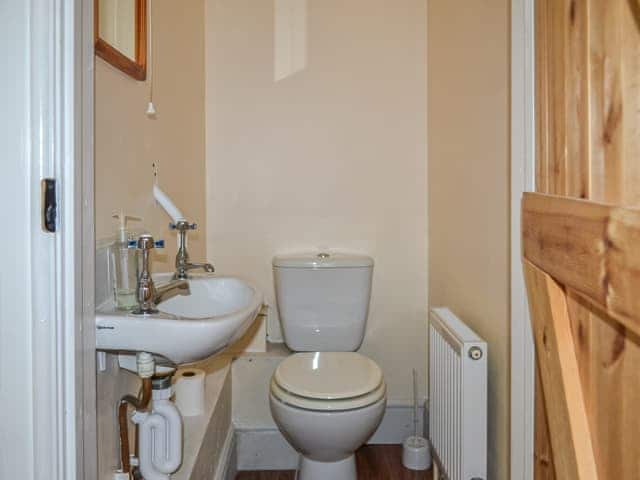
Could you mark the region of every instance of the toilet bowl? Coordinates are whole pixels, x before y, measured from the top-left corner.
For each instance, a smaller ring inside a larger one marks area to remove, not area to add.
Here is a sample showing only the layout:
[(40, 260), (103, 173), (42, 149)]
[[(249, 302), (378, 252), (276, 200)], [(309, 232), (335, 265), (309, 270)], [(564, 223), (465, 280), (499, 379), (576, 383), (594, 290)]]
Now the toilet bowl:
[(370, 299), (373, 268), (373, 258), (363, 255), (320, 252), (276, 256), (273, 260), (276, 299), (285, 342), (295, 353), (282, 361), (272, 377), (269, 398), (272, 415), (283, 435), (300, 454), (300, 459), (297, 480), (357, 480), (355, 451), (369, 439), (381, 422), (386, 407), (386, 388), (381, 369), (374, 361), (356, 352), (363, 342)]
[(297, 480), (353, 480), (357, 478), (354, 452), (369, 439), (381, 422), (386, 407), (386, 388), (380, 369), (373, 361), (362, 355), (352, 352), (309, 352), (294, 354), (283, 361), (272, 377), (269, 399), (273, 418), (286, 439), (301, 454)]

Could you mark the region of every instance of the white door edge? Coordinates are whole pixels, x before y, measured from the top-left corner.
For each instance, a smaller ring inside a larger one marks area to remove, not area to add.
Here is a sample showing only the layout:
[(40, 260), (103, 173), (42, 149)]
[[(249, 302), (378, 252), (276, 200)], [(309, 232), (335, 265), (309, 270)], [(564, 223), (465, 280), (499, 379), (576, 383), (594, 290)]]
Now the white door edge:
[[(92, 270), (93, 258), (84, 247), (89, 237), (92, 247), (93, 215), (93, 155), (87, 146), (92, 144), (93, 131), (86, 128), (87, 121), (92, 127), (92, 57), (88, 63), (88, 53), (93, 54), (93, 0), (29, 0), (29, 129), (28, 142), (30, 169), (29, 179), (30, 199), (30, 260), (32, 320), (33, 426), (34, 479), (66, 480), (95, 478), (96, 474), (84, 469), (85, 450), (92, 450), (91, 438), (83, 438), (88, 429), (95, 431), (95, 407), (87, 412), (84, 400), (85, 390), (95, 389), (95, 371), (92, 367), (93, 348), (88, 356), (88, 346), (84, 336), (93, 334), (86, 321), (85, 311), (93, 313), (93, 277), (85, 275)], [(41, 226), (41, 180), (46, 177), (54, 178), (57, 184), (58, 214), (57, 230), (55, 234), (44, 232)], [(91, 47), (88, 51), (85, 44), (90, 42)], [(90, 301), (85, 303), (86, 292)]]
[(511, 460), (511, 480), (533, 480), (534, 443), (535, 354), (521, 260), (521, 199), (524, 191), (535, 191), (535, 0), (512, 0), (511, 49), (511, 234)]

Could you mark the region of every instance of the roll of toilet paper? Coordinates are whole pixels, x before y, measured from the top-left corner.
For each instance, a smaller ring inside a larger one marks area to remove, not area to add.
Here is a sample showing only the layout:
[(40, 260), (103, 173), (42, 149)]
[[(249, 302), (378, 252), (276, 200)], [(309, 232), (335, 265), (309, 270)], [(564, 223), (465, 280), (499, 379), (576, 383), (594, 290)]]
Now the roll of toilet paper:
[(184, 416), (197, 416), (204, 413), (205, 405), (205, 373), (203, 370), (194, 368), (179, 369), (176, 373), (175, 390), (175, 402), (180, 412)]

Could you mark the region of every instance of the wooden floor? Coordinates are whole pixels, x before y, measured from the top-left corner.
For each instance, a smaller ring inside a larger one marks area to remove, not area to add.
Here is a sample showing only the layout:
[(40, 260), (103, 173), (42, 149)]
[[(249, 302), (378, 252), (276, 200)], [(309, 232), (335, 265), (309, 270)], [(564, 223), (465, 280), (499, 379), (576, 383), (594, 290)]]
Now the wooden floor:
[[(431, 471), (426, 471), (418, 472), (409, 470), (403, 467), (402, 462), (402, 449), (401, 445), (368, 445), (359, 449), (356, 456), (357, 460), (358, 480), (431, 480)], [(245, 471), (239, 473), (235, 480), (295, 480), (295, 471), (272, 471), (250, 472)]]

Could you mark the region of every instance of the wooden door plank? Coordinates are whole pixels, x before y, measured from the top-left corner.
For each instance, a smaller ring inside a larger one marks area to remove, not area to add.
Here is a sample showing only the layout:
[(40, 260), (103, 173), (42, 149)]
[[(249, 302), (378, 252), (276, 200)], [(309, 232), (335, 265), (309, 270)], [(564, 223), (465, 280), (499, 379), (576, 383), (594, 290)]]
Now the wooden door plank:
[(525, 257), (540, 268), (556, 278), (560, 283), (567, 284), (584, 294), (603, 304), (607, 300), (602, 288), (604, 248), (603, 242), (610, 210), (607, 206), (598, 206), (587, 202), (560, 197), (535, 194), (527, 194), (523, 197), (522, 212), (523, 252)]
[(566, 185), (563, 194), (568, 196), (580, 198), (590, 198), (590, 188), (589, 163), (590, 157), (589, 120), (589, 49), (588, 45), (589, 21), (588, 0), (563, 0), (564, 6), (566, 23), (564, 28), (566, 48), (564, 61), (566, 68), (564, 79), (565, 85), (564, 95), (566, 108), (565, 115), (565, 123), (567, 130), (565, 134), (566, 156)]
[(538, 364), (543, 387), (546, 408), (549, 420), (549, 427), (556, 477), (562, 479), (596, 480), (598, 476), (592, 443), (590, 428), (584, 401), (568, 312), (565, 292), (550, 276), (525, 259), (524, 268), (531, 312), (532, 325), (538, 356)]
[(591, 388), (589, 401), (593, 418), (594, 451), (598, 453), (599, 462), (598, 466), (603, 478), (620, 479), (635, 479), (640, 478), (639, 460), (638, 455), (640, 451), (636, 438), (640, 427), (638, 411), (640, 373), (638, 369), (640, 358), (640, 347), (621, 324), (608, 318), (605, 313), (598, 313), (599, 320), (593, 322), (592, 327), (597, 336), (594, 340), (591, 352), (591, 363), (594, 368), (590, 377)]
[[(551, 183), (552, 173), (550, 169), (551, 144), (554, 130), (550, 127), (552, 112), (550, 101), (550, 77), (554, 71), (549, 62), (552, 40), (550, 34), (551, 28), (548, 22), (550, 17), (549, 13), (553, 0), (539, 0), (534, 2), (535, 10), (535, 39), (536, 125), (536, 191), (543, 193), (552, 193)], [(535, 416), (534, 463), (534, 480), (555, 480), (555, 472), (549, 438), (548, 423), (544, 402), (544, 398), (538, 373), (536, 374), (534, 412)], [(536, 358), (536, 372), (538, 369)]]
[(621, 41), (620, 33), (621, 5), (628, 0), (590, 0), (590, 18), (589, 27), (591, 58), (590, 70), (591, 100), (590, 122), (592, 157), (591, 167), (592, 199), (601, 201), (614, 202), (619, 199), (622, 161), (622, 140), (620, 127), (622, 118), (620, 53)]
[(640, 281), (640, 221), (640, 210), (623, 208), (575, 199), (537, 194), (525, 194), (523, 201), (522, 227), (524, 257), (564, 285), (591, 302), (636, 334), (640, 335)]
[(540, 0), (535, 2), (535, 20), (536, 38), (535, 42), (536, 84), (536, 170), (536, 190), (542, 193), (551, 193), (548, 183), (550, 177), (548, 159), (550, 155), (549, 138), (552, 131), (549, 127), (549, 115), (548, 88), (550, 69), (547, 60), (549, 56), (549, 38), (547, 22), (548, 16), (547, 12), (549, 0)]
[(536, 394), (534, 407), (535, 411), (534, 454), (534, 480), (556, 480), (555, 469), (551, 447), (549, 428), (547, 418), (548, 418), (538, 363), (536, 361), (535, 386)]
[(640, 138), (638, 134), (638, 114), (640, 107), (640, 20), (637, 9), (637, 0), (628, 0), (623, 2), (621, 22), (622, 27), (621, 52), (621, 102), (622, 120), (620, 128), (622, 132), (623, 163), (620, 202), (627, 206), (640, 206), (640, 161)]
[(633, 2), (629, 0), (589, 0), (591, 13), (589, 22), (590, 74), (590, 92), (591, 102), (590, 115), (591, 145), (593, 158), (591, 162), (591, 181), (594, 192), (590, 199), (634, 206), (640, 205), (640, 190), (637, 186), (640, 181), (640, 140), (638, 136), (638, 112), (640, 108), (640, 52), (638, 48), (640, 32)]
[(600, 321), (599, 317), (592, 312), (591, 307), (580, 295), (569, 289), (567, 291), (567, 304), (571, 326), (572, 333), (575, 352), (580, 371), (580, 378), (585, 400), (585, 405), (588, 412), (591, 411), (591, 407), (590, 402), (592, 390), (592, 379), (595, 372), (592, 354), (594, 345), (597, 341), (597, 337), (594, 333), (594, 322)]
[(551, 69), (549, 73), (548, 104), (549, 112), (548, 127), (551, 133), (548, 138), (550, 145), (548, 162), (550, 175), (548, 181), (549, 193), (556, 194), (565, 194), (567, 182), (567, 133), (566, 112), (566, 74), (567, 70), (566, 59), (565, 29), (568, 19), (567, 0), (551, 0), (547, 5), (547, 17), (546, 22), (550, 29), (549, 34), (548, 56), (546, 60), (550, 65)]

